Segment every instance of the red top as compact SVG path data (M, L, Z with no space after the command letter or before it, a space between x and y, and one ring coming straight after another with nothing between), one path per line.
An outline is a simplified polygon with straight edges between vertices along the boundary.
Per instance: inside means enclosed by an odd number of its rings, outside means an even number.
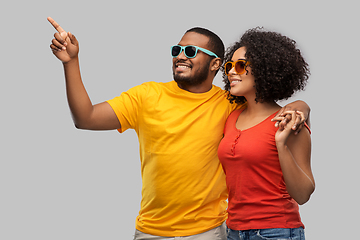
M265 229L268 228L293 228L304 227L300 217L298 204L287 192L280 165L275 140L275 134L277 129L271 120L276 114L276 112L260 123L248 129L241 131L236 128L236 121L243 110L235 110L228 118L224 131L224 137L221 141L218 150L218 155L226 176L226 181L229 194L228 216L227 223L228 227L233 230Z

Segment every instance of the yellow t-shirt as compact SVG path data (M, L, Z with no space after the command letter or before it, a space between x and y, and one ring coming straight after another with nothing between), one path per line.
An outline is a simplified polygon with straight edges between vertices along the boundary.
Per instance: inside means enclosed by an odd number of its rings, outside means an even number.
M226 99L226 92L215 85L209 92L196 94L180 89L174 81L166 83L148 82L130 89L114 99L108 101L115 112L122 126L118 131L122 132L129 128L135 129L139 139L142 181L142 196L141 207L136 222L136 228L145 233L161 236L184 236L202 233L220 225L227 217L227 190L223 171L217 156L217 149L223 134L224 125L228 116L237 106Z

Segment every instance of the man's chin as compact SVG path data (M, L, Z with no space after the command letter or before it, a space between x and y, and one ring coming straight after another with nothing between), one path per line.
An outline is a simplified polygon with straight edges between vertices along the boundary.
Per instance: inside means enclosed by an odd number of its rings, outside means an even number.
M179 74L174 74L174 76L173 76L175 81L179 84L182 84L191 85L192 81L193 82L191 78L190 77L182 76Z
M175 81L176 82L180 85L185 86L197 86L201 84L206 80L207 76L208 75L202 74L204 75L198 75L190 77L190 76L183 74L176 73L174 74L173 72L173 77Z
M180 84L187 84L187 85L192 83L193 82L189 79L185 78L180 78L176 77L174 78L175 82L176 82Z

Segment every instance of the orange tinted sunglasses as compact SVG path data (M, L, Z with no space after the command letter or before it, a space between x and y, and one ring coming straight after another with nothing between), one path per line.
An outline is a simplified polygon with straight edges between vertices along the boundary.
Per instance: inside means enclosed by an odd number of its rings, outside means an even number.
M248 67L249 63L247 60L243 59L240 59L234 62L232 61L226 62L224 66L226 76L227 75L228 75L232 68L234 68L236 73L240 75L245 73L246 67L247 65Z

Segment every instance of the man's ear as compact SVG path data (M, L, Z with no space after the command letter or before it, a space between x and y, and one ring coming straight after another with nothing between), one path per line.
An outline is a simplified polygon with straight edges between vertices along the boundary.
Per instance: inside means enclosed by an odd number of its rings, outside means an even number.
M211 71L217 71L221 66L222 61L221 60L220 58L216 58L212 60L211 65Z

